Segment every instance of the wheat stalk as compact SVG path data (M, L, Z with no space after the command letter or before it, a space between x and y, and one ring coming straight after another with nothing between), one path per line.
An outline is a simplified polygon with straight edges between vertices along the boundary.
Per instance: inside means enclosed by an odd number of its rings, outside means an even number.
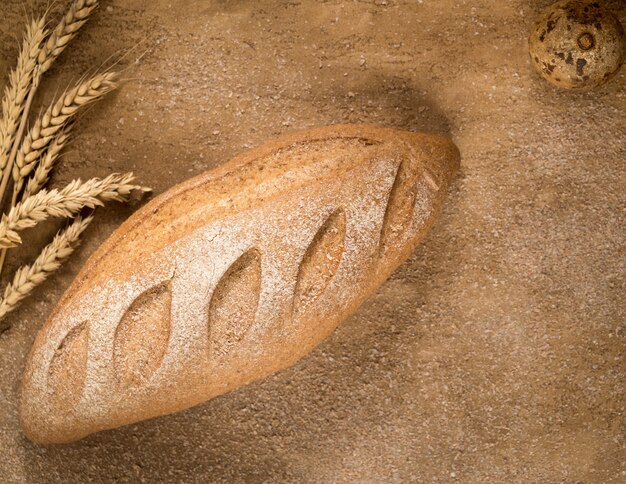
M37 62L28 83L24 84L24 99L20 105L19 125L17 130L17 134L14 138L7 161L0 162L3 170L0 185L0 203L3 198L10 178L24 131L32 103L42 77L84 24L98 4L98 0L74 0L70 8L45 41L44 45L40 47L41 41L31 52L36 58ZM14 189L12 205L14 205L19 191ZM46 36L44 31L42 39ZM0 261L0 271L2 263Z
M39 71L40 76L49 69L54 61L61 53L67 45L75 36L78 30L82 27L98 4L98 0L74 0L74 2L54 30L52 31L38 57Z
M50 143L64 127L69 120L77 114L80 109L95 101L115 88L118 74L114 72L104 72L80 83L68 92L46 110L42 116L36 120L33 126L24 138L20 149L17 154L13 168L14 194L20 193L24 180L32 171L37 161Z
M12 71L2 104L3 117L0 123L0 202L12 178L14 185L10 211L0 218L0 272L8 249L22 242L19 232L51 217L73 217L85 207L94 208L109 200L126 201L133 191L146 192L150 190L133 184L133 174L113 174L103 179L75 180L62 189L47 190L43 188L60 153L67 144L72 121L79 110L116 87L117 73L105 72L80 83L61 97L37 119L30 130L26 129L33 100L42 78L98 5L98 0L73 0L70 8L47 38L44 18L31 22L27 30L16 68ZM92 216L83 220L80 216L68 227L56 235L51 243L45 247L32 265L19 268L0 299L0 319L15 308L35 287L43 282L71 253L81 234L92 220ZM9 325L0 323L0 333ZM16 203L21 192L21 201Z
M60 153L64 148L70 138L69 133L71 125L67 124L51 142L45 154L37 165L32 177L28 181L21 198L25 199L32 195L36 194L48 181L50 173L59 157Z
M3 215L0 224L0 248L6 248L13 247L21 243L21 238L17 232L34 226L38 223L50 217L71 217L86 207L91 208L103 205L103 201L127 201L133 191L146 192L150 190L130 183L135 179L132 173L125 174L113 174L103 179L93 178L83 183L81 180L74 180L61 190L55 189L49 191L45 189L34 195L27 198L13 207L8 214Z
M72 253L80 236L93 219L93 215L83 219L79 215L69 227L57 233L52 242L44 248L33 264L20 267L16 272L11 283L7 285L0 303L0 318L15 309L18 304L37 286L44 282L50 274L58 269L63 261ZM0 332L7 328L0 325Z
M46 36L45 17L31 21L27 28L19 55L17 65L11 72L9 76L9 84L6 88L2 104L2 120L0 124L0 170L4 170L9 158L10 153L15 140L16 132L23 112L25 100L28 95L37 64L37 58L39 54L41 45Z

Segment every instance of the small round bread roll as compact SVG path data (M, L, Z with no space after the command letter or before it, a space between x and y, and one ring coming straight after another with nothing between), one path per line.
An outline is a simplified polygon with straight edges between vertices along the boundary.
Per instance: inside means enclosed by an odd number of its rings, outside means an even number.
M567 89L587 90L606 83L617 73L626 56L626 40L623 28L617 18L603 6L600 1L578 0L562 0L552 5L540 16L529 38L529 47L532 63L540 74L551 83L559 87Z

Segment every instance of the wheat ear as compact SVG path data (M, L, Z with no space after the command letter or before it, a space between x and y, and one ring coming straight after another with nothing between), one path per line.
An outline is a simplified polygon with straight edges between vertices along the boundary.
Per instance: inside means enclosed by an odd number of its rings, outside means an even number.
M73 251L81 234L93 220L93 216L82 219L79 215L69 227L57 233L52 242L44 248L33 264L20 267L16 272L11 283L7 285L0 303L0 318L15 309L18 304L37 286L46 280L49 274L57 270L61 264ZM0 332L7 328L0 325Z
M28 26L18 58L17 66L12 70L9 76L9 84L6 89L2 103L2 120L0 124L0 170L4 170L9 158L12 147L15 141L15 137L34 74L41 45L46 35L45 16L37 20L33 20Z
M131 184L135 177L131 172L126 174L113 174L103 179L93 178L83 183L81 180L74 180L61 190L55 189L49 191L44 189L15 205L8 214L3 215L0 224L0 248L8 248L13 247L21 243L21 238L17 232L34 226L38 223L50 217L72 217L85 207L92 208L103 205L103 201L127 201L133 191L146 192L150 189Z
M67 45L75 36L78 30L82 27L98 4L98 0L74 0L70 8L51 33L39 55L38 60L40 75L47 71L51 66L54 61L61 53Z
M97 75L79 84L69 91L46 110L42 116L36 120L33 126L24 138L20 149L17 154L13 168L14 194L20 193L24 180L32 171L37 161L50 143L64 127L69 120L77 114L80 109L95 101L115 88L118 74L114 72L106 72Z
M84 24L98 4L98 0L74 0L69 9L45 41L43 46L32 51L37 57L37 63L30 82L26 87L26 96L21 113L16 137L9 155L8 161L4 162L2 177L0 184L0 204L4 196L13 168L17 154L17 150L20 145L32 103L42 77ZM12 207L15 203L17 193L14 188Z
M59 157L60 153L64 148L70 139L69 133L71 124L67 124L61 131L51 142L45 153L41 158L40 162L36 166L34 173L28 181L20 199L25 199L32 195L36 194L40 189L44 187L48 180L52 170Z

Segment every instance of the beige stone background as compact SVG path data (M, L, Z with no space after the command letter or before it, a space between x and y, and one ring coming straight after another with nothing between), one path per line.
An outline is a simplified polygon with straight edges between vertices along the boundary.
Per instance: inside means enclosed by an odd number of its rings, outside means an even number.
M534 18L551 0L291 0L104 0L100 9L48 76L39 104L47 101L86 71L120 58L128 80L120 91L92 109L79 121L74 142L54 178L54 184L131 169L158 193L281 133L330 123L363 122L450 135L461 149L463 166L442 216L427 239L378 292L324 343L294 367L185 412L94 435L71 445L44 447L33 445L20 434L17 411L21 371L37 330L87 257L135 208L113 204L100 211L73 260L9 318L15 327L0 337L0 482L456 482L626 483L625 244L626 68L608 85L585 94L554 90L531 70L525 41ZM3 77L14 62L20 29L28 13L44 11L50 2L53 15L65 9L65 0L0 1L0 71ZM33 256L58 225L51 224L31 234L31 249L13 254L7 272ZM626 4L616 0L608 2L625 22Z

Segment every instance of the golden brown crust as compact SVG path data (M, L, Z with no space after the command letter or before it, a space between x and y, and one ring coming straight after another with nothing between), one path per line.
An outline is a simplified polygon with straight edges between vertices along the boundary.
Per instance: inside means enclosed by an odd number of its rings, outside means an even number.
M22 424L28 436L38 442L65 442L101 430L184 409L290 365L313 348L346 317L407 257L431 225L443 199L446 187L459 162L458 150L445 138L368 126L346 125L321 128L288 135L248 152L217 168L173 188L135 213L92 255L40 332L29 357L23 383ZM62 403L70 393L75 403Z

